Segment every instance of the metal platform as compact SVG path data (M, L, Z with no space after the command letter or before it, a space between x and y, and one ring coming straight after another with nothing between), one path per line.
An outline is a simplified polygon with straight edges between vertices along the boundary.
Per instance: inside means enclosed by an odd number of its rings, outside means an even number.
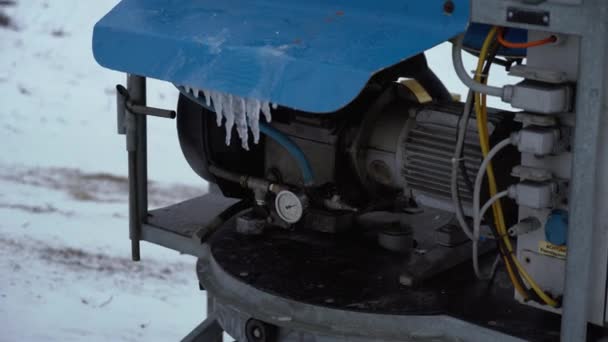
M183 253L199 257L204 256L201 244L193 238L193 234L200 228L206 225L217 215L223 210L237 201L220 195L208 194L203 196L195 198L167 207L150 211L148 215L147 223L143 224L141 236L143 240L169 248Z
M210 194L151 212L142 228L142 239L199 257L198 272L200 282L207 291L210 301L210 313L220 326L239 341L246 341L243 334L246 322L253 318L280 327L281 341L295 341L296 336L309 336L309 341L425 341L433 340L502 341L530 340L535 341L550 341L559 339L560 316L516 303L512 298L513 291L503 270L499 271L493 282L485 283L476 281L468 263L447 272L414 289L400 285L398 280L404 257L382 250L363 232L339 236L314 232L296 232L277 229L269 231L260 237L244 236L234 232L232 220L216 233L209 244L201 245L191 237L194 232L235 201L218 195ZM218 329L208 321L205 326Z
M234 223L230 222L211 241L211 255L201 259L198 266L199 280L215 300L214 312L222 327L239 341L244 341L242 332L247 320L253 318L281 327L279 341L296 341L295 336L311 335L310 341L349 341L356 337L376 341L427 341L433 338L444 340L462 339L467 341L510 340L552 341L559 338L560 316L519 304L513 300L513 290L504 271L500 271L492 282L480 282L475 279L469 262L439 275L416 289L400 285L398 280L404 264L402 255L391 253L377 246L374 239L363 232L352 232L339 236L308 231L295 232L276 229L258 237L244 236L233 230Z

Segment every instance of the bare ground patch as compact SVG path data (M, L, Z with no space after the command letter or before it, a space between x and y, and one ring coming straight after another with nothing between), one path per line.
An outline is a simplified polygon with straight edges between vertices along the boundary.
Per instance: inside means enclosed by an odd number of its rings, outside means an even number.
M78 201L104 203L112 203L127 202L128 196L128 181L127 177L106 173L88 173L77 169L67 168L38 168L24 169L17 167L2 167L0 171L0 180L19 184L45 188L65 192L73 199ZM163 184L151 181L148 183L149 199L151 207L159 207L175 203L183 200L202 195L204 191L202 187L201 188L177 184Z
M90 273L99 276L120 276L132 278L169 280L173 282L184 283L191 277L195 269L191 264L177 262L169 263L162 263L151 259L141 263L137 263L126 257L111 256L103 253L88 251L84 249L51 245L43 241L22 241L0 237L0 249L4 253L9 253L13 255L20 253L26 253L45 263L62 267L76 274ZM16 265L17 270L22 267Z
M35 205L15 204L1 203L0 201L0 208L5 209L19 210L34 214L57 214L65 216L73 216L74 213L71 211L64 211L57 208L52 205L47 203L46 205L41 206Z

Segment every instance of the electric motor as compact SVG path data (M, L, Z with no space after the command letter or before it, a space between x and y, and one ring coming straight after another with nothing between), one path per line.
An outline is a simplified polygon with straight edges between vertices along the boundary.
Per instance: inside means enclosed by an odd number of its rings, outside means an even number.
M454 161L460 165L458 188L465 212L469 212L472 201L472 189L467 184L477 173L482 158L474 118L468 121L463 154L460 161L453 160L457 131L463 109L462 104L452 101L419 103L411 89L400 83L393 83L384 90L362 95L368 98L346 111L322 116L312 115L283 108L274 111L272 125L300 147L312 166L316 186L331 185L335 193L354 206L364 206L381 198L396 196L410 198L420 205L453 212L450 188L450 175ZM205 168L211 162L232 171L300 186L303 182L300 170L292 155L278 143L270 139L262 139L259 144L250 143L251 151L243 151L238 144L225 145L223 129L216 127L213 114L182 97L179 108L178 128L183 150L192 167L204 178L218 184L226 195L243 198L247 193L229 182L213 177ZM491 111L489 115L490 142L501 140L517 128L510 113ZM503 184L513 183L508 172L517 162L518 154L513 150L507 150L496 164L497 176Z

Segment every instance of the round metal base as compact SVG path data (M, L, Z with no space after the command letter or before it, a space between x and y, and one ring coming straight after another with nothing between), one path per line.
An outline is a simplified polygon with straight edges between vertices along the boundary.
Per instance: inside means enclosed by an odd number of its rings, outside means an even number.
M206 248L208 256L199 260L198 269L199 280L209 295L212 311L224 329L239 342L247 342L246 325L252 318L276 327L275 341L424 341L449 340L469 341L554 340L559 337L559 316L517 303L513 298L513 291L504 272L499 272L493 282L482 282L475 280L469 264L463 264L430 280L415 289L399 284L399 276L404 270L403 255L386 251L365 234L350 233L341 235L279 230L266 231L262 236L245 236L237 233L230 222L212 240Z

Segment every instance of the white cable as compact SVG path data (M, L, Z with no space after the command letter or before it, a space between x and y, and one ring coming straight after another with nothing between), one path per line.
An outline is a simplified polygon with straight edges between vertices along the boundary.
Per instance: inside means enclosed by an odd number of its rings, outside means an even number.
M492 265L488 274L489 275L484 276L480 274L476 274L476 276L478 276L480 280L488 280L492 278L495 274L499 264L501 260L501 256L500 252L499 252L496 257L495 260Z
M502 197L508 196L508 191L504 191L492 197L484 207L486 209L479 210L481 190L483 179L487 169L491 161L501 150L517 141L517 132L510 137L503 140L494 146L489 152L482 162L479 169L475 180L473 196L473 228L472 232L473 237L472 241L473 265L476 276L480 279L487 279L493 275L491 274L488 276L482 275L479 268L478 257L478 242L480 235L480 231L481 221L487 210L491 205Z
M469 239L473 240L473 234L471 229L466 222L458 192L458 184L457 184L461 152L463 147L468 123L473 103L473 93L469 91L466 102L465 101L464 111L459 123L456 146L452 160L451 185L451 191L452 201L457 220L461 226L462 230Z
M504 101L509 102L510 98L509 94L511 91L512 86L498 87L486 85L476 81L472 78L471 78L466 70L462 60L462 54L464 35L459 35L453 43L452 52L452 59L455 71L460 80L471 90L475 92L502 98Z
M453 204L457 219L463 231L472 242L472 247L474 271L477 277L482 280L490 279L495 273L500 261L500 255L498 255L491 268L489 275L482 275L478 263L478 242L474 237L471 229L466 222L458 192L458 184L457 184L460 162L460 158L463 147L469 120L473 103L473 92L469 91L465 104L464 111L458 126L458 134L455 151L452 160L451 187L451 192Z
M474 185L473 200L473 217L474 221L473 228L473 239L474 241L479 239L479 230L474 227L479 227L482 216L483 215L479 215L479 209L481 192L481 188L484 176L489 165L494 156L504 148L510 145L517 140L517 134L513 134L512 136L503 140L494 146L489 152L482 162L478 171L475 181Z
M509 190L505 190L505 191L500 192L491 197L484 205L479 212L479 217L483 217L488 209L496 202L502 198L510 196L509 195ZM475 227L476 230L479 231L479 227ZM478 222L477 225L480 225L480 222Z
M485 280L490 279L493 275L495 271L498 264L496 261L493 266L489 275L485 275L481 274L479 267L478 242L478 234L477 239L472 240L472 255L474 272L479 279ZM496 202L502 198L509 196L509 191L505 190L493 196L485 203L480 212L478 216L482 217L489 208ZM475 220L474 227L474 232L479 232L480 228L480 223Z

